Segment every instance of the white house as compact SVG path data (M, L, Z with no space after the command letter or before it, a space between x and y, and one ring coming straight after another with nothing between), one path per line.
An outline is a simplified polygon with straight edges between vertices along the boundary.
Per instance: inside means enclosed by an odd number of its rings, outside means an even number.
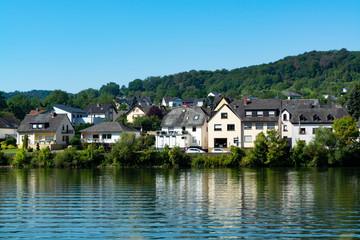
M162 106L173 108L173 107L182 106L183 104L183 103L182 99L181 99L177 97L163 97L162 102Z
M140 130L127 126L122 122L103 122L98 124L97 124L88 128L81 130L81 139L83 142L94 143L92 142L107 144L111 144L115 143L115 141L121 138L121 134L125 132L135 134L135 138L140 136Z
M117 111L113 105L111 104L96 104L92 105L89 105L86 110L87 115L88 113L88 118L86 121L90 123L97 124L98 124L105 120L109 121L113 121L114 120L114 116Z
M170 146L189 147L195 147L200 148L207 149L207 121L208 115L202 108L198 107L191 107L183 106L172 109L163 119L161 124L162 130L156 136L156 145L158 149L162 149L167 143L166 138L175 143Z
M58 114L67 114L68 117L73 126L75 126L80 125L85 123L89 123L86 119L87 115L86 111L82 110L83 109L76 108L61 104L54 104L53 107L55 113Z
M327 128L332 128L333 123L334 119L338 119L343 117L349 114L345 108L313 108L311 109L300 109L293 111L290 121L292 125L292 146L295 146L297 140L306 142L307 145L314 137L317 129L321 126Z

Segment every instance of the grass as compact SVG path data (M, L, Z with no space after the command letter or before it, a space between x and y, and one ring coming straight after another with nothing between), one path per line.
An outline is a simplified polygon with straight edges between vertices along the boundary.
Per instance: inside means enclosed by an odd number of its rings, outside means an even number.
M15 148L17 149L8 149L0 150L2 152L4 152L4 154L15 154L21 149Z

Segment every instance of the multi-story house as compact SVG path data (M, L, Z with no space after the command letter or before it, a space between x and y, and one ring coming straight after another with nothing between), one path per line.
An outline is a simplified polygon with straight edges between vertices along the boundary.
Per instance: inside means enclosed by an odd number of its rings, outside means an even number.
M61 104L54 104L53 107L53 111L57 114L67 114L68 117L73 126L81 125L82 124L87 123L86 116L87 118L87 114L86 111L82 110L83 109L76 108Z
M231 107L227 104L223 104L219 109L219 110L215 112L211 118L208 123L208 148L210 152L214 148L222 148L228 151L232 145L236 146L240 146L240 143L242 138L241 121L240 117L236 111Z
M244 148L249 148L254 147L254 141L256 140L256 136L261 132L266 134L267 130L275 130L280 131L280 121L281 99L253 99L249 100L245 97L242 101L233 101L231 105L235 112L237 112L240 117L242 126L241 129L241 135L242 137L240 146Z
M19 122L15 117L11 116L0 116L0 139L10 138L11 137L15 137L16 139L17 134L17 130L20 123Z
M200 107L191 107L183 106L172 109L163 119L161 125L161 131L156 136L156 149L163 149L166 144L171 148L175 146L178 146L182 148L195 147L200 148L207 149L207 131L206 133L207 126L208 114Z
M182 106L183 104L183 100L177 97L163 97L162 102L162 106L173 108L173 107Z
M149 105L141 106L139 105L134 107L127 112L126 113L127 117L127 121L130 123L134 123L133 122L137 117L142 116L147 116L150 112L152 108L158 108L162 115L165 115L167 112L165 108L166 107L154 105L150 106Z
M17 143L20 148L23 144L24 136L27 135L28 139L28 147L36 148L38 143L40 148L49 146L51 150L64 148L68 144L75 134L74 129L67 115L68 114L56 114L54 111L50 114L39 114L35 115L31 114L27 114L24 119L21 123L18 129L17 139Z
M86 121L95 124L97 124L105 120L108 121L112 121L114 120L114 116L117 111L113 105L111 104L97 104L93 105L89 105L86 110L89 120Z

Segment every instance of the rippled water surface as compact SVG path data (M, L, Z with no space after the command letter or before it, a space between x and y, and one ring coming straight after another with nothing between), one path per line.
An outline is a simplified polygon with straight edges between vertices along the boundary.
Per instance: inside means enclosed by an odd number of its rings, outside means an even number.
M55 169L0 169L0 239L166 239L182 238L215 239L221 238L272 239L276 238L293 239L311 239L315 238L332 239L360 239L360 168L339 168L337 169L306 169L302 170L284 169L188 169L184 170L174 169L97 169L93 170Z

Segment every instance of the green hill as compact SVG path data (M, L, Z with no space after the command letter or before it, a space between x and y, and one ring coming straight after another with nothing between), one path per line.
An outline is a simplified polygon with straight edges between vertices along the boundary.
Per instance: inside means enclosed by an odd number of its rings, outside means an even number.
M360 81L360 51L347 51L346 49L327 51L316 51L308 52L295 56L290 56L275 62L261 65L239 68L231 70L201 71L191 71L160 77L149 77L143 80L137 79L129 83L128 88L122 90L127 96L139 95L155 97L155 101L159 102L163 96L188 98L193 97L206 97L207 93L211 91L221 92L225 96L237 98L243 95L254 95L260 98L269 98L277 96L286 91L291 90L302 94L306 97L319 97L323 94L328 94L340 96L343 87L350 87L352 83Z

